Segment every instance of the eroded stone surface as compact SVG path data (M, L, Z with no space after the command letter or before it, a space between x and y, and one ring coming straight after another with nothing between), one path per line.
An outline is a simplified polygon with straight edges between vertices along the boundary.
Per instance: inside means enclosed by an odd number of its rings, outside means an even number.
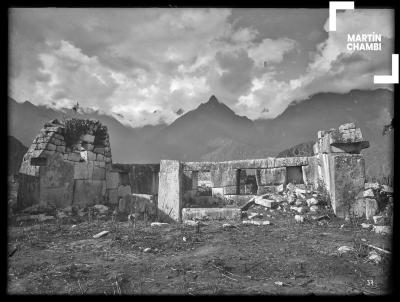
M241 217L241 210L238 208L182 208L182 220L226 220L239 220Z

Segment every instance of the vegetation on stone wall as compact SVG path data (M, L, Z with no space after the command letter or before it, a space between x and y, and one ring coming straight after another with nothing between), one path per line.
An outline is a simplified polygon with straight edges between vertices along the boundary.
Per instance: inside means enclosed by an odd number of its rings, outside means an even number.
M104 143L107 138L107 126L102 126L104 125L99 124L97 128L94 132L95 139L94 140L94 146L104 146Z
M70 147L75 144L78 143L82 135L86 134L90 134L95 136L94 145L99 146L104 145L104 142L107 137L107 126L102 126L100 122L92 120L86 119L81 119L73 118L71 119L67 119L63 121L64 127L65 127L64 138L67 146Z

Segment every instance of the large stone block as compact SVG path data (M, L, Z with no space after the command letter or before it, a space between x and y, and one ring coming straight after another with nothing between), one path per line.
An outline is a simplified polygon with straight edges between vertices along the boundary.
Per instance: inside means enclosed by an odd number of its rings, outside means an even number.
M76 152L72 152L68 153L68 160L73 161L79 162L82 159L80 153Z
M191 220L241 220L241 210L238 208L182 208L182 221Z
M316 157L310 157L310 164L306 166L302 166L303 181L305 185L316 186L318 182L318 158Z
M281 168L261 169L259 170L261 181L261 185L277 185L284 184L286 181L286 167L281 167Z
M73 194L74 180L75 169L74 164L63 160L62 154L56 154L48 158L48 162L46 166L40 166L40 197L41 203L48 205L48 204L52 204L58 207L64 207L72 205Z
M120 185L118 188L118 197L124 197L126 195L131 195L131 187L128 185Z
M94 166L93 169L93 173L92 178L95 180L105 180L106 178L105 168L97 167L99 166Z
M23 209L30 206L40 203L40 180L38 176L33 176L25 174L20 173L18 182L19 182L18 188L17 203L17 209Z
M104 156L105 152L105 148L101 147L97 147L96 148L95 147L93 151L94 153L103 154Z
M65 151L65 146L60 146L62 145L58 146L57 145L56 151L62 153L66 152Z
M348 216L350 207L351 208L356 196L362 191L364 190L365 176L365 165L364 160L361 155L341 154L331 154L329 157L329 162L330 184L329 189L331 196L332 207L336 216L343 218Z
M350 129L354 129L356 128L354 123L352 122L350 123L343 124L339 126L339 131L349 130Z
M158 208L160 214L164 215L175 221L181 221L182 194L183 196L181 179L182 177L182 168L179 161L171 160L161 160L160 164L159 181Z
M89 168L86 162L75 162L74 169L74 179L89 179Z
M335 129L329 133L329 137L330 139L329 143L331 144L354 143L363 141L363 139L362 134L360 128L355 128L357 129L351 129L340 131Z
M107 189L107 201L112 204L118 204L118 199L119 201L118 194L118 189Z
M110 189L117 189L119 185L119 173L117 172L108 171L107 173L106 171L106 176L107 188Z
M100 204L104 202L106 198L105 193L105 182L100 180L75 180L75 188L73 201L73 205L80 206L78 207L83 207L96 204Z

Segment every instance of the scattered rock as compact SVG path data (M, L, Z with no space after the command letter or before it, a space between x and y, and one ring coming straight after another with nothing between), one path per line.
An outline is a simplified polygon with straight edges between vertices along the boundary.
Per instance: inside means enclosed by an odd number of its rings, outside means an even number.
M181 239L185 242L187 242L187 238L185 236Z
M318 205L318 203L319 203L317 199L313 197L314 198L307 199L306 202L309 207L314 205Z
M199 223L199 221L191 220L185 220L182 222L186 225L191 226L197 226Z
M287 200L289 204L291 204L295 203L296 199L297 198L293 195L291 194L287 196Z
M295 218L296 222L302 222L300 223L304 222L304 216L300 215L295 215Z
M98 204L99 205L95 205L94 208L98 211L99 211L100 214L104 214L108 212L109 208L107 206Z
M151 248L146 248L142 251L146 253L147 253L151 251Z
M149 225L151 225L151 227L162 226L167 226L170 224L168 223L157 222L153 222Z
M96 238L100 238L105 236L110 232L108 231L103 231L93 236L93 238L98 239Z
M266 221L261 221L249 220L245 220L241 222L244 224L248 224L259 225L269 225L271 224L270 221L264 220Z
M251 206L255 204L255 197L252 198L245 204L240 208L242 210L240 211L245 211L249 209Z
M295 193L298 198L305 199L305 195L302 193L297 192Z
M382 224L383 224L385 219L384 220L384 216L373 216L372 219L373 217L374 224L379 224L377 225Z
M295 193L298 194L306 194L306 190L302 189L296 187L295 189Z
M224 228L234 228L234 226L233 225L228 223L225 223L221 226Z
M379 190L380 188L380 187L379 183L365 183L364 187L366 191L367 190L370 189Z
M250 218L250 220L256 218L262 218L263 216L264 215L260 213L256 213L252 212L253 213L249 213L247 216L249 220Z
M389 226L374 226L373 231L374 229L375 233L383 235L386 235L391 233L391 230Z
M296 188L296 186L294 184L290 183L288 183L286 187L286 190L290 192L294 192Z
M48 216L44 214L39 214L37 218L38 220L38 221L42 222L50 220L55 220L55 217L53 216Z
M340 254L342 254L355 251L356 250L352 247L346 246L342 246L338 248L339 255Z
M363 196L365 198L374 198L374 194L372 189L370 188L371 189L366 189L368 190L364 191Z
M302 206L303 205L303 201L299 199L297 199L295 203L295 206Z
M273 283L279 286L283 286L284 284L284 283L280 281L277 281Z
M277 205L277 201L275 200L259 198L255 198L255 203L263 206L268 208L272 208L276 206Z
M377 264L378 264L382 261L382 257L374 250L372 251L370 251L368 255L368 260Z
M368 229L373 225L365 223L361 223L361 227L364 229Z
M304 213L306 209L305 207L296 207L292 206L291 208L290 206L290 209L296 211L300 214Z

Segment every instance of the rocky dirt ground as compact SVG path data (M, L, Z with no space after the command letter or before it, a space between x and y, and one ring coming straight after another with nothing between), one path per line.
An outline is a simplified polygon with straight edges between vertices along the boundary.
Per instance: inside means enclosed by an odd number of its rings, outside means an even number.
M361 227L362 220L347 221L335 217L329 209L321 210L317 216L328 215L317 221L306 215L303 223L296 222L293 211L280 211L266 208L260 205L254 205L247 211L263 214L263 218L270 221L271 225L246 225L241 222L213 221L205 222L199 227L182 224L155 226L138 220L134 233L126 217L115 217L115 223L111 214L95 217L89 222L87 216L72 215L57 219L21 219L17 214L9 221L8 293L13 294L170 294L200 295L205 294L286 294L295 295L318 294L384 294L389 292L390 254L377 251L378 257L370 257L373 249L364 244L368 244L391 251L391 234L379 234ZM106 236L94 240L93 235L103 231L110 231Z

